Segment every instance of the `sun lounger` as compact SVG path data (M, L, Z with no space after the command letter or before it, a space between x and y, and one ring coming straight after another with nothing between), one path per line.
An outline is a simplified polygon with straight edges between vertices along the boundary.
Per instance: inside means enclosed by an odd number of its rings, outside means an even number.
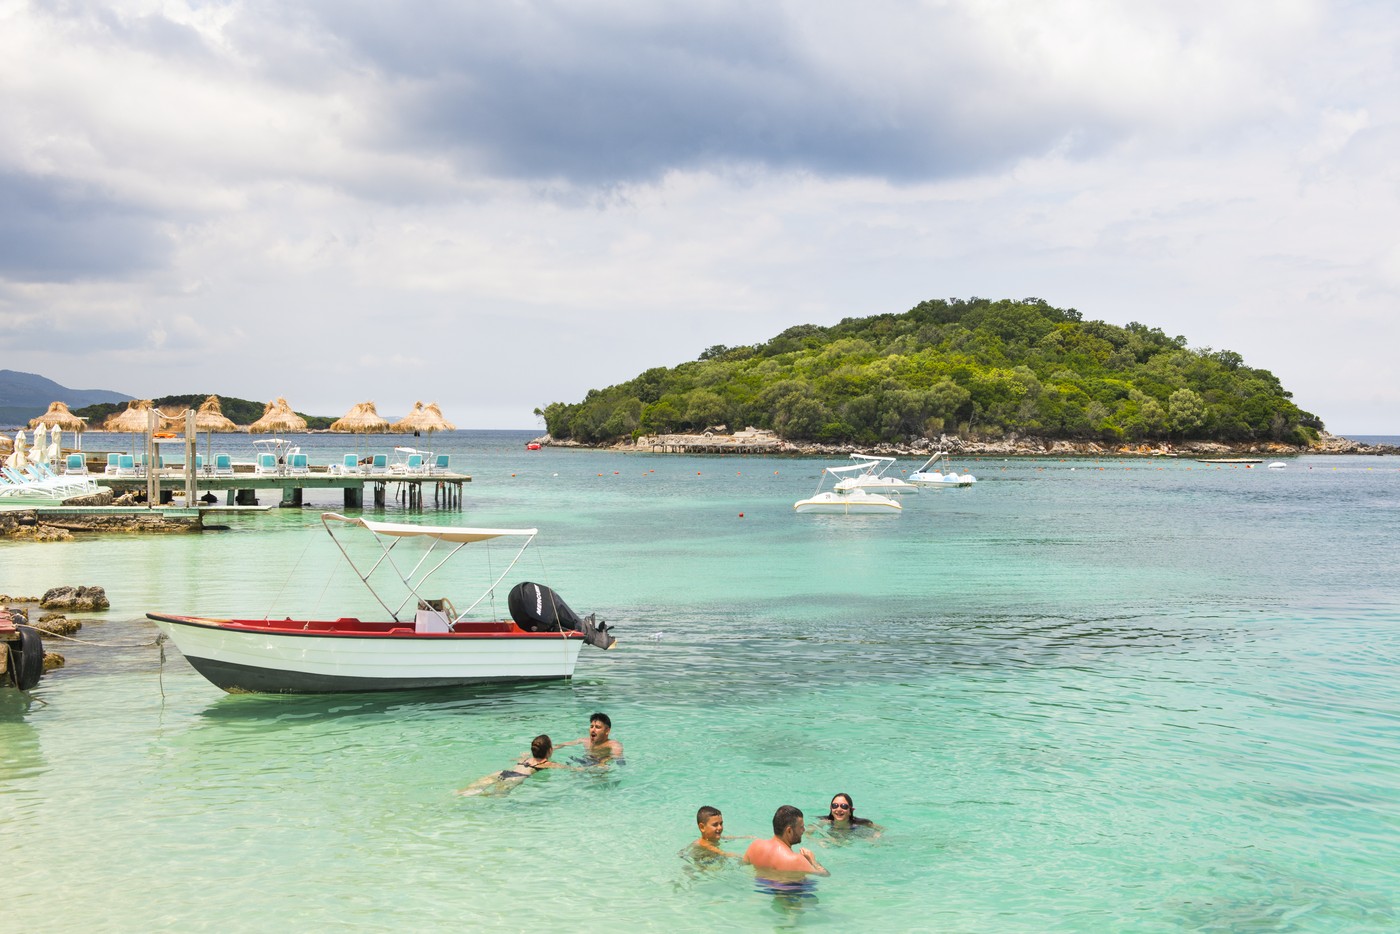
M357 475L361 472L356 454L344 454L341 464L332 464L328 469L328 473L343 475Z
M81 453L71 453L66 456L64 471L65 475L87 475L88 471L85 458Z
M230 454L225 453L221 453L214 456L213 476L234 476L234 471Z
M450 455L446 454L438 454L428 470L429 475L440 475L450 473Z
M254 471L257 475L275 475L279 473L279 468L275 454L271 453L259 453L256 458Z
M288 456L288 472L293 475L306 475L310 473L309 460L307 455L303 453L294 453Z
M371 463L366 471L366 474L380 476L389 474L388 456L384 454L374 454Z

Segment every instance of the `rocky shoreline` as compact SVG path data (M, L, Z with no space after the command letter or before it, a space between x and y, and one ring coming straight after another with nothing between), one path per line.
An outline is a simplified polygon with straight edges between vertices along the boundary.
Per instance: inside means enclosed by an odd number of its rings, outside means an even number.
M1206 458L1289 456L1316 454L1381 455L1400 454L1400 447L1393 445L1369 445L1325 433L1316 444L1308 446L1268 442L1242 442L1230 443L1199 441L1117 444L1088 441L1072 441L1016 436L994 441L977 441L948 436L909 443L866 446L846 444L793 443L764 432L762 436L742 435L646 436L609 445L589 445L570 440L559 441L547 435L534 440L543 446L588 448L632 452L764 454L774 456L824 456L845 457L854 452L886 456L928 456L941 449L951 456L1116 457L1129 458L1163 456Z

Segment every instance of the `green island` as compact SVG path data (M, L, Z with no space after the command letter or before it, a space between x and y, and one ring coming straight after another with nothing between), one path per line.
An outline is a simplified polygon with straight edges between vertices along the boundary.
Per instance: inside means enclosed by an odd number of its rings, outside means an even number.
M747 425L770 431L783 441L857 445L904 444L951 435L982 442L1026 435L1047 440L1108 443L1218 442L1228 444L1269 442L1307 448L1318 443L1324 427L1320 418L1299 408L1271 371L1247 366L1237 352L1187 347L1187 339L1135 322L1122 327L1094 320L1036 298L997 301L975 298L925 301L905 313L846 319L830 327L799 324L756 346L712 346L693 361L648 369L625 383L588 391L581 402L550 404L535 410L555 442L604 445L671 433L702 432L711 425Z

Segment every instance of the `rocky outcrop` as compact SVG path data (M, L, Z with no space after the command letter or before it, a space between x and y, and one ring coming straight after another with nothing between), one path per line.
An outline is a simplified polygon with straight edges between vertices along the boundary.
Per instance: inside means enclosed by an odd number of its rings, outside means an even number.
M66 636L72 635L81 629L82 625L81 620L71 619L62 614L56 613L49 613L41 617L38 621L30 624L35 628L47 634Z
M85 586L81 587L63 586L49 589L39 600L39 605L45 609L102 610L108 609L110 605L104 589L99 586Z
M93 513L69 513L32 510L0 511L0 537L33 541L51 541L72 540L73 533L102 532L125 533L174 533L197 532L202 530L202 519L199 514L169 515L156 511L140 510L133 512Z

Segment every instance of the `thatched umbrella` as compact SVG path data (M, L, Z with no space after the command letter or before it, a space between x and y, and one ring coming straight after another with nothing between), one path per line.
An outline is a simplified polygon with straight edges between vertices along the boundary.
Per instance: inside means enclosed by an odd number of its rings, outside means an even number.
M149 431L148 413L153 410L153 402L149 400L136 400L129 403L126 410L108 417L103 426L107 432L133 433L133 453L135 453L135 435L144 435ZM157 427L159 427L163 417L157 412Z
M206 462L212 465L212 432L237 432L243 429L224 415L221 409L221 404L217 396L211 395L199 406L195 416L195 432L206 432Z
M329 430L335 432L366 433L379 433L389 430L389 422L377 413L373 400L355 404L342 418L330 424Z
M394 431L403 433L412 432L416 435L426 431L430 439L433 432L455 430L455 426L446 420L436 402L425 406L421 401L415 403L414 409L408 415L393 426Z
M355 404L342 418L329 425L329 431L361 434L380 433L390 431L389 421L379 414L373 400ZM360 457L360 445L357 439L355 455L357 462Z
M391 426L390 430L397 433L407 433L419 431L425 415L424 403L417 400L409 414Z
M280 397L273 402L268 403L262 416L247 429L253 433L307 432L308 426L306 420L294 412L285 398Z
M60 401L53 401L45 413L29 422L29 427L34 428L41 423L45 424L51 429L58 428L74 432L78 435L77 449L81 450L82 434L86 427L86 419L80 417L73 414L65 403Z
M103 426L105 431L125 433L145 433L148 429L148 413L153 407L152 400L136 400L128 403L128 408L121 412L108 417ZM158 420L161 416L157 412Z

